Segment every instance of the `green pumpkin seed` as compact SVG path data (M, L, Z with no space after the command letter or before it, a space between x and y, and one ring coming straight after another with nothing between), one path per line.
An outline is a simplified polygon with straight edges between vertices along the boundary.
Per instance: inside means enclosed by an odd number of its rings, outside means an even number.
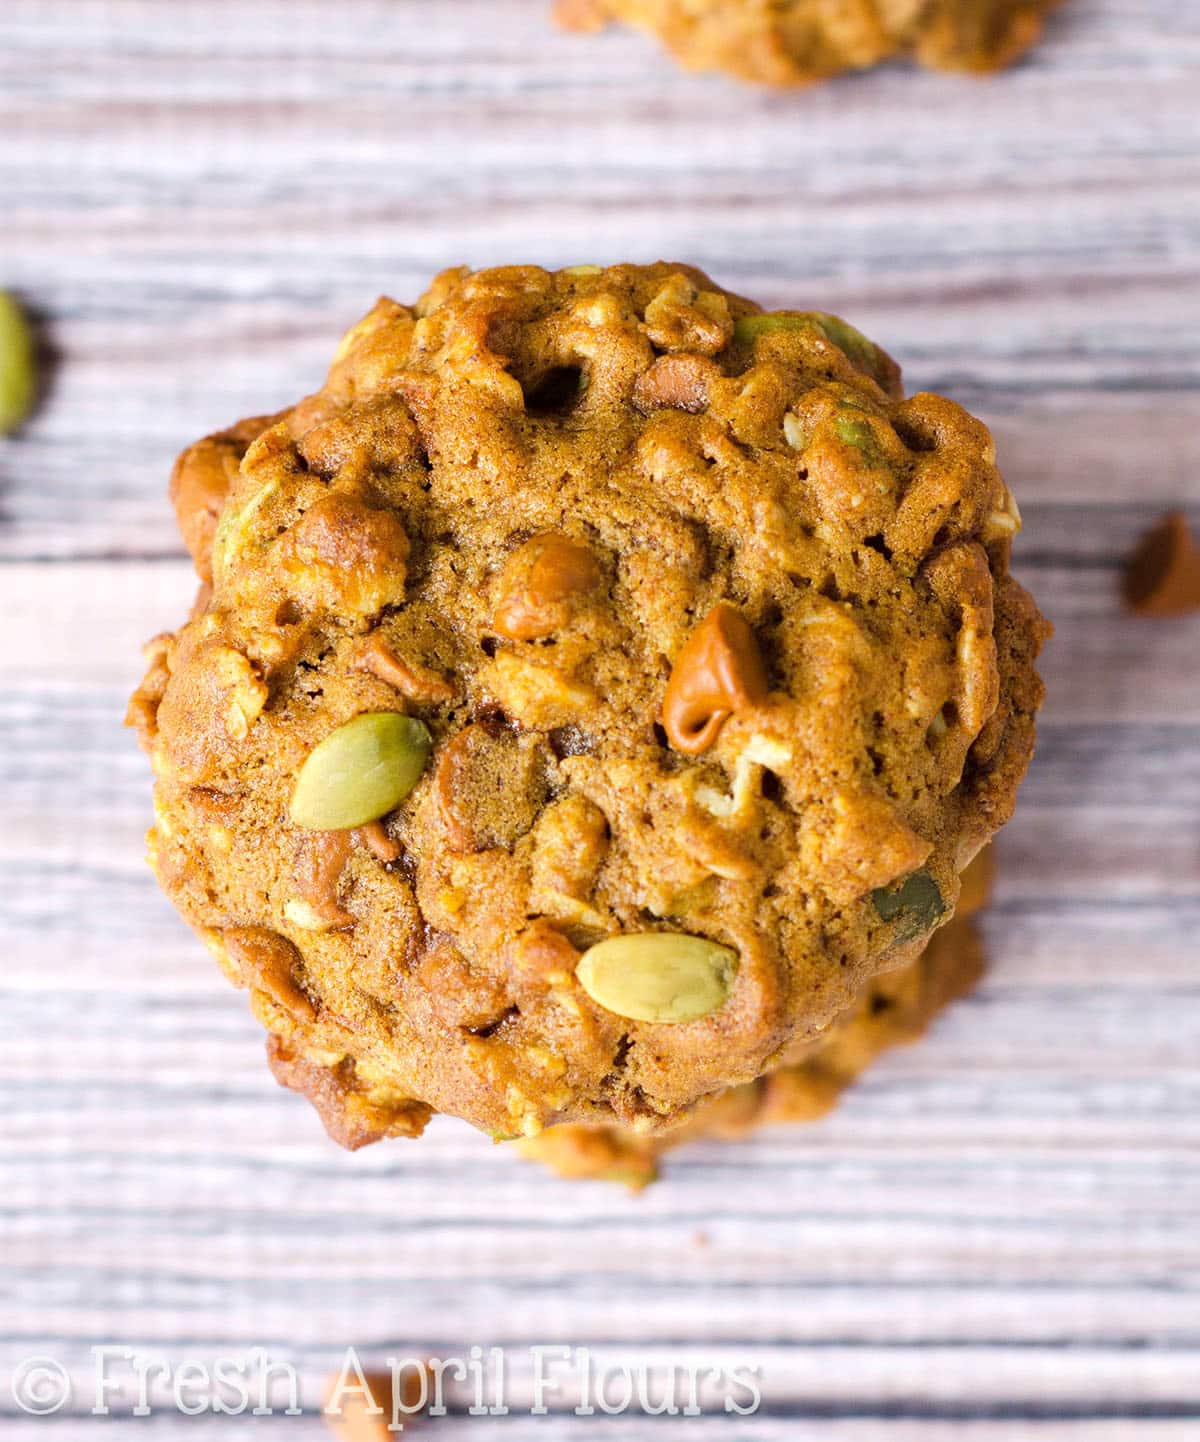
M257 512L281 487L277 476L266 481L239 510L227 505L222 511L214 534L213 549L214 570L219 574L228 568L242 551L250 531L251 522Z
M411 792L427 766L431 747L430 733L422 721L400 713L384 712L361 714L332 732L308 755L300 770L290 803L290 817L295 824L308 829L339 830L360 826L388 814Z
M835 315L822 312L777 312L742 317L735 323L734 336L738 342L751 343L757 336L779 331L817 328L828 341L841 350L856 368L876 380L887 391L891 383L883 353L857 328Z
M33 339L27 318L13 297L0 291L0 435L16 429L32 409L36 392L36 371Z
M914 872L896 889L877 889L871 893L873 904L881 919L886 922L897 921L899 926L895 941L900 942L908 941L933 929L946 913L946 905L937 884L927 870L921 869Z
M748 342L763 334L780 331L816 328L834 345L855 362L868 367L875 365L878 355L877 347L859 330L837 316L822 312L774 312L740 317L735 324L734 336L739 341Z
M734 340L743 343L751 343L761 335L782 331L809 329L815 322L811 313L777 312L742 316L735 321L734 332Z
M835 315L827 313L812 313L812 318L831 343L836 346L859 368L873 374L878 362L879 353L877 347L857 328Z
M708 1014L725 1004L739 963L736 951L705 939L681 933L651 932L614 937L592 946L581 958L575 972L580 983L592 1000L617 1015L639 1021L665 1024L686 1022Z
M845 414L839 414L833 419L834 430L842 441L864 452L868 452L877 449L874 430L867 421Z

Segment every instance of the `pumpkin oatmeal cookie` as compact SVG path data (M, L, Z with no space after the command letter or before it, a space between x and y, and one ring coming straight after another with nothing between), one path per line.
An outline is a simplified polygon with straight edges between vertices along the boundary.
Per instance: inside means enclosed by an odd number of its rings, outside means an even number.
M599 30L611 19L634 25L657 37L685 67L695 70L721 70L748 82L783 87L804 85L845 71L867 69L893 57L912 57L927 68L988 73L1011 63L1038 38L1045 15L1062 0L559 0L554 9L559 22L569 29Z
M542 1162L563 1178L620 1182L637 1191L657 1178L661 1157L684 1143L703 1140L735 1140L771 1124L813 1122L832 1110L844 1090L853 1084L884 1050L918 1041L942 1009L971 990L984 972L984 956L979 934L970 917L984 904L991 885L991 851L988 847L963 872L961 896L954 917L934 933L920 957L903 968L873 977L853 1004L818 1039L793 1047L776 1069L752 1082L732 1087L697 1104L675 1125L650 1134L616 1124L566 1123L513 1143L525 1157Z
M703 1098L761 1077L821 1035L876 975L906 967L955 910L962 870L1008 816L1031 752L1041 687L1032 666L1046 626L1007 568L1018 517L984 426L941 396L903 396L895 362L852 327L825 312L763 312L685 265L448 270L412 308L384 298L342 341L324 388L273 420L223 433L182 456L172 489L205 586L192 619L148 648L148 674L131 707L157 776L150 857L162 886L267 1027L275 1075L312 1099L332 1134L347 1145L418 1132L434 1110L454 1114L497 1136L534 1135L552 1123L617 1123L648 1133L673 1125ZM189 494L216 525L188 513Z

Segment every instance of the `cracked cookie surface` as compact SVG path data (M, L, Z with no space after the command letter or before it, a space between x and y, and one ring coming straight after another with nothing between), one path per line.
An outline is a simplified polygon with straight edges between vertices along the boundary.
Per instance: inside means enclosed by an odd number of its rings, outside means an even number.
M875 976L912 962L955 906L960 872L1008 816L1030 755L1041 688L1032 666L1046 626L1007 568L1019 516L982 423L937 395L902 396L896 364L850 325L822 312L764 313L685 265L448 270L412 308L384 299L343 339L324 387L288 411L208 438L179 459L171 489L204 586L191 621L149 647L147 675L131 706L157 775L151 857L161 884L268 1027L276 1076L311 1097L332 1133L348 1145L418 1131L432 1110L456 1114L497 1136L530 1135L561 1121L616 1122L647 1133L672 1125L702 1098L760 1077L821 1034ZM597 1001L580 958L616 936L634 944L636 984L610 965Z
M934 69L985 72L1010 64L1039 37L1045 15L1062 0L558 0L554 14L569 29L597 30L613 19L636 26L657 37L689 69L725 71L745 81L774 86L800 86L850 70L861 70L898 56L910 57Z

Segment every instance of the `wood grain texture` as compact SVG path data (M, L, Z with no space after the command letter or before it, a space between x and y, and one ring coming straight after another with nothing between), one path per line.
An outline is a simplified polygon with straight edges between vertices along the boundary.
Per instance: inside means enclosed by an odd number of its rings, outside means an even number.
M319 1436L319 1378L351 1342L371 1356L506 1346L513 1416L482 1422L459 1400L432 1436L574 1439L600 1427L615 1442L663 1435L802 1442L1192 1442L1200 1418L1200 622L1142 623L1120 614L1121 560L1162 507L1183 504L1200 524L1200 20L1178 0L1074 0L1022 67L987 83L891 68L798 95L771 96L676 72L636 34L558 35L535 0L10 0L0 8L0 279L32 307L53 362L45 404L20 438L0 443L0 597L8 681L0 698L0 937L0 1432L7 1440L123 1434L132 1422L88 1418L91 1346L108 1341L200 1362L262 1346L301 1370L304 1415L269 1419L155 1416L136 1425L152 1437ZM1056 623L1041 749L1000 852L1001 880L985 925L991 973L922 1045L885 1058L822 1124L685 1150L645 1196L552 1181L449 1120L422 1141L342 1155L264 1069L259 1031L155 889L140 857L149 812L147 767L118 723L142 639L179 619L193 588L163 495L171 456L187 439L315 388L336 337L382 290L410 300L445 263L648 259L684 257L766 303L843 311L903 359L910 388L943 388L987 418L1027 519L1018 568ZM605 1362L760 1366L765 1404L757 1417L678 1419L529 1418L529 1345L586 1344ZM58 1357L75 1375L76 1397L56 1419L23 1418L6 1382L23 1357Z

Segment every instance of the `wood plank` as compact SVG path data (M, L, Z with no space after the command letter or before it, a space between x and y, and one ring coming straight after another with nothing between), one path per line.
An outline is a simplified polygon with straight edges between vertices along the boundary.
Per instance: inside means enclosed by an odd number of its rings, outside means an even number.
M983 1420L973 1417L935 1420L877 1413L850 1419L789 1414L737 1420L739 1442L876 1442L884 1425L890 1442L1072 1442L1128 1442L1131 1426L1136 1426L1139 1442L1193 1442L1195 1422L1128 1412L1113 1420L1083 1420L1062 1417ZM545 1442L550 1433L569 1442L595 1435L595 1419L517 1417L484 1423L459 1412L437 1422L437 1436L447 1442L471 1442L486 1426L489 1442ZM138 1424L140 1432L150 1427L157 1442L189 1442L229 1436L229 1418L196 1417L189 1418L160 1414ZM316 1421L317 1389L303 1417L254 1418L255 1438L303 1438L308 1442L327 1435ZM605 1419L603 1434L613 1442L641 1442L667 1434L668 1421ZM63 1426L27 1420L8 1424L10 1442L41 1442L65 1431L71 1422L65 1418ZM687 1435L699 1442L730 1436L729 1417L687 1418ZM414 1422L402 1436L418 1435Z

